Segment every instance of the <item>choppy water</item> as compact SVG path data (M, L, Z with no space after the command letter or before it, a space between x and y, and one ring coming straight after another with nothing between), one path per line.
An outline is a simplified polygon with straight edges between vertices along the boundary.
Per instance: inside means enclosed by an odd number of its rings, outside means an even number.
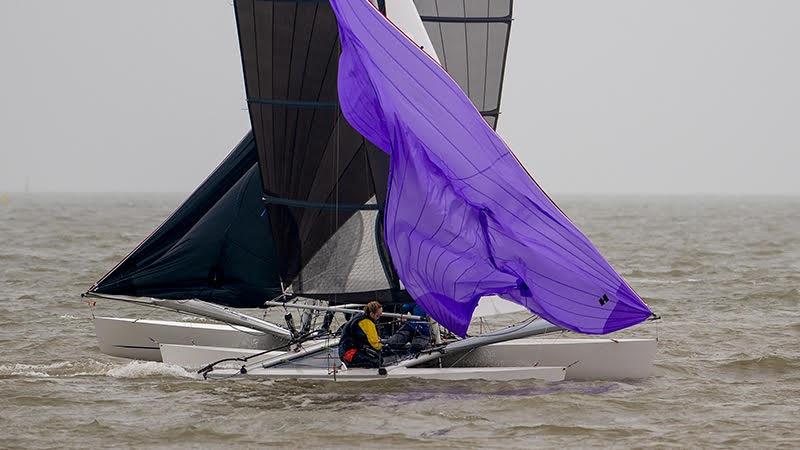
M137 244L181 201L179 195L17 195L0 204L0 447L253 447L263 445L325 447L370 446L393 447L609 447L649 446L752 447L800 447L800 198L651 198L569 197L556 200L664 320L616 334L620 336L656 336L660 339L655 376L639 382L437 382L387 381L364 383L201 381L182 369L158 363L130 362L101 355L96 347L90 311L78 296ZM106 305L103 312L132 318L142 313L125 305Z

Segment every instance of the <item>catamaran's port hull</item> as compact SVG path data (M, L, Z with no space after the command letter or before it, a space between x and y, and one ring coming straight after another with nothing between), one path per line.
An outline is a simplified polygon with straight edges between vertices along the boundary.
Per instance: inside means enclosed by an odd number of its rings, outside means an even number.
M234 325L122 318L96 317L94 321L100 350L104 353L113 356L131 359L157 361L162 361L159 344L163 343L205 346L218 346L237 349L265 349L279 346L285 343L284 339L258 331Z
M273 380L288 379L300 379L338 381L374 381L388 379L415 378L433 380L447 380L451 381L466 380L506 381L521 380L564 381L566 367L490 367L476 368L472 367L452 368L416 368L398 367L389 369L386 375L379 375L377 369L350 369L334 373L327 369L307 369L293 368L287 369L275 368L250 370L245 374L239 374L237 369L219 369L209 373L209 378L218 378L227 379L233 377L267 379Z
M474 349L465 354L445 355L442 359L442 368L468 368L478 370L486 368L533 367L555 366L567 368L565 376L567 380L614 380L646 378L651 375L656 351L656 341L652 339L556 339L546 338L529 338L492 344ZM191 369L196 369L225 358L244 358L258 351L245 349L161 344L162 361ZM337 361L336 350L332 348L330 360ZM438 360L433 360L433 364L438 366Z

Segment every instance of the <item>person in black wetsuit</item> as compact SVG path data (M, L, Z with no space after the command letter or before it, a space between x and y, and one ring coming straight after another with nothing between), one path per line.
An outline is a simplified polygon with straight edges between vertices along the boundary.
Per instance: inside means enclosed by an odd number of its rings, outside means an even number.
M415 303L407 303L402 306L400 312L404 314L409 313L421 317L423 320L409 320L405 322L401 328L386 340L382 341L391 353L402 354L408 352L418 352L426 348L430 345L431 337L429 324L427 320L427 314L425 310Z

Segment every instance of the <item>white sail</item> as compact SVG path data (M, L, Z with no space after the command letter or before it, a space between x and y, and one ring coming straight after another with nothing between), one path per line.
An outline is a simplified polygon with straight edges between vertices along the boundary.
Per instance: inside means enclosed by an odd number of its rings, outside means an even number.
M421 19L413 0L386 0L386 17L432 58L436 61L440 62L439 58Z
M510 301L505 300L497 296L489 296L481 299L472 316L473 319L498 315L527 311L527 309L521 305Z
M304 267L297 278L303 283L293 286L294 291L309 294L318 294L348 292L366 292L390 289L379 255L379 249L375 233L378 210L363 210L355 213L331 236ZM375 204L377 200L373 197L366 203Z

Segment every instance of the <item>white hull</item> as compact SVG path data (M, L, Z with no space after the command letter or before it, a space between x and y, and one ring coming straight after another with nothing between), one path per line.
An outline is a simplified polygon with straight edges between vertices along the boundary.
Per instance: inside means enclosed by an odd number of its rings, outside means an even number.
M569 380L614 380L646 378L651 375L656 349L656 341L652 339L544 339L529 338L492 344L474 349L466 355L446 356L442 361L442 366L478 371L488 368L539 367L567 367L565 377ZM245 358L259 351L246 349L162 344L161 349L164 362L192 369L197 369L224 358ZM332 349L331 360L337 361L336 350ZM282 353L273 351L271 357ZM230 363L239 366L243 364Z
M263 352L263 350L207 346L199 346L175 344L160 344L161 357L161 361L168 364L175 365L191 370L197 370L207 365L223 359L244 358ZM263 358L270 358L283 355L286 352L278 351L265 353ZM229 364L223 364L222 367L228 366L233 367L240 367L244 362L232 362Z
M287 369L274 368L249 370L246 374L242 375L235 369L217 369L209 374L209 378L229 378L237 375L242 377L268 379L305 379L335 381L364 381L390 379L415 378L434 380L478 380L501 381L524 380L560 381L564 380L566 368L562 367L510 367L488 368L413 368L399 367L394 369L390 368L386 375L379 375L377 369L354 369L340 370L335 373L328 369L303 369L299 368Z
M154 320L101 317L96 317L94 321L100 350L107 355L140 360L163 361L159 345L163 343L205 346L219 346L237 349L265 349L281 345L284 341L272 335L239 326Z
M567 366L566 380L611 380L648 378L652 373L653 363L657 348L656 339L559 338L543 338L527 338L492 344L474 349L459 360L459 355L444 359L443 364L453 363L457 366L490 367L525 366Z

